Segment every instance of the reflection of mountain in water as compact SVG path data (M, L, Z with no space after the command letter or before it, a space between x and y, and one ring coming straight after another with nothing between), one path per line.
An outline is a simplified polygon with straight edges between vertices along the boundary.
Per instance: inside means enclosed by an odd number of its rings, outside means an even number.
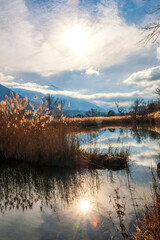
M39 201L41 211L45 205L45 207L53 208L56 201L58 201L64 204L68 205L75 201L84 190L83 185L89 186L87 190L92 194L98 189L100 184L97 171L84 172L80 174L78 172L70 170L63 170L59 171L54 169L37 167L31 166L27 164L22 164L18 163L18 165L13 164L1 166L0 175L0 211L3 213L8 210L14 209L15 208L24 210L31 209Z

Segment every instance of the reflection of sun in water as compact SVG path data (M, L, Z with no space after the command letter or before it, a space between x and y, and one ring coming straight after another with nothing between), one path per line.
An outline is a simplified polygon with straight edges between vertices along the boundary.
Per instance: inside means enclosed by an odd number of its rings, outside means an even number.
M80 208L85 214L89 209L90 205L88 201L86 200L81 200L80 203Z
M66 32L64 37L65 43L69 49L74 51L77 52L81 52L85 47L88 41L88 38L87 33L81 26L77 25L75 25L75 26L71 28L67 31Z

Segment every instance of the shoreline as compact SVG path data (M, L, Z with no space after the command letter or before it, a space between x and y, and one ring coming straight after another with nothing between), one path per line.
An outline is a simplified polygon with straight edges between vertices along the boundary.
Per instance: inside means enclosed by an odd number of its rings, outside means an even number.
M66 117L66 121L68 124L72 124L77 126L78 127L97 127L110 124L111 125L120 124L124 125L129 124L151 124L153 125L160 124L160 111L157 112L148 114L144 116L138 116L136 117L136 121L134 121L133 117L130 115L121 116L105 117L100 116L94 117L86 117L80 118L81 117L76 117L70 118L72 117Z

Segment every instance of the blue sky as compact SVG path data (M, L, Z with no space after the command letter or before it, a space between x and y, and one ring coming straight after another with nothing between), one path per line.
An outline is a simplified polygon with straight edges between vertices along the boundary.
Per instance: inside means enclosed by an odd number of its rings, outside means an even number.
M0 83L11 88L23 88L28 90L43 91L42 85L49 85L53 84L62 89L61 94L84 99L96 104L104 108L108 109L115 106L114 102L119 101L122 106L130 104L137 97L147 99L155 98L154 91L160 84L160 47L155 44L141 45L137 43L146 35L139 27L154 21L154 14L149 14L156 6L158 1L128 0L117 0L113 1L109 0L91 0L87 1L83 0L63 0L59 1L51 0L2 0L0 3L0 72Z

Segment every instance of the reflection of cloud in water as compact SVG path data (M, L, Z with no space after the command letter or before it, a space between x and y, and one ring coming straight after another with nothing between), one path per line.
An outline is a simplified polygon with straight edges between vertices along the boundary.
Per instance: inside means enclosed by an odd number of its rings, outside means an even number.
M81 149L94 149L95 148L100 150L104 149L102 150L107 150L109 146L109 144L105 143L107 144L99 144L101 145L97 144L92 144L86 145L88 144L84 145L81 145ZM123 145L119 143L119 144L114 145L116 144L112 144L110 145L114 148L120 147L119 148L123 147L123 146ZM127 145L125 144L124 146L130 146L129 144Z
M135 160L136 165L139 165L149 167L155 167L156 169L157 165L157 161L158 157L155 151L148 151L150 150L146 151L142 153L136 153L131 155L130 158L131 160Z
M78 172L70 170L57 170L51 169L18 164L18 166L8 165L1 167L0 176L0 210L5 213L0 215L0 239L10 240L13 239L35 240L44 239L81 239L85 238L96 239L107 239L107 236L101 233L105 231L113 231L112 225L108 221L107 211L111 211L114 217L116 216L113 206L110 202L109 196L114 194L114 189L119 188L120 197L125 196L126 204L126 215L127 221L132 220L133 204L131 194L136 197L135 202L141 203L141 199L144 193L150 198L151 174L149 168L151 165L156 167L156 163L158 155L157 153L159 148L158 143L154 139L144 138L139 144L136 139L131 137L131 133L127 130L127 135L123 129L123 135L118 129L115 132L103 131L98 138L96 146L105 150L107 145L105 141L111 140L112 147L122 147L122 142L125 142L125 146L130 146L131 152L130 158L136 162L127 170L115 172L107 170L100 171L84 171ZM92 143L89 147L96 147ZM87 146L86 142L82 147ZM117 218L113 219L118 222ZM105 226L102 225L106 221Z
M18 168L18 169L11 168L7 175L1 176L1 190L4 190L3 181L5 177L9 177L10 180L6 186L8 190L5 194L5 199L8 199L7 210L12 204L11 199L17 206L17 201L14 197L18 196L19 210L15 208L10 211L5 210L5 215L0 215L1 221L3 217L3 223L0 227L0 238L5 235L8 230L12 232L12 238L16 239L17 233L20 240L25 232L23 239L43 239L48 234L56 239L59 236L69 239L75 234L80 234L83 228L84 235L93 234L100 240L100 236L102 221L100 215L107 219L107 211L109 210L114 212L113 206L109 202L109 196L113 194L113 189L119 187L121 196L125 195L127 203L127 218L130 220L129 213L133 211L133 207L130 200L130 193L128 187L128 180L126 172L114 173L111 179L109 170L99 171L98 175L94 172L88 175L85 173L70 172L69 175L64 172L65 176L57 174L54 170L47 173L30 168L25 170ZM25 194L26 194L28 200L29 194L32 196L33 205L32 209L28 208L23 211L23 206L29 204L24 200ZM144 190L144 184L137 186L136 191L142 194ZM113 231L111 225L107 223L106 228ZM12 230L19 225L18 232ZM80 203L84 198L85 202L80 207ZM40 209L43 201L43 206L42 213ZM148 191L148 186L145 181L145 185ZM18 182L20 175L22 180ZM39 201L36 200L39 195ZM96 229L93 224L97 225ZM102 239L106 239L105 235ZM129 184L134 185L134 182ZM29 193L27 189L30 189Z
M101 149L107 149L109 145L109 144L114 147L119 147L119 148L124 146L128 146L132 148L135 147L136 150L140 149L140 151L145 149L149 149L153 150L153 149L157 151L159 150L159 146L158 145L156 146L154 142L154 144L150 143L144 143L140 144L130 141L123 143L116 143L112 142L108 143L109 142L98 144L99 143L93 144L82 144L81 147L82 149L93 148L95 147Z
M122 132L120 129L116 129L116 131L112 133L108 131L104 131L100 134L99 135L98 133L96 138L94 138L94 142L86 143L88 142L82 143L81 148L89 151L90 150L96 149L101 152L109 151L108 150L109 146L111 146L113 150L117 148L120 149L125 148L129 148L130 150L130 159L136 162L135 163L135 164L144 166L149 167L156 167L157 162L158 158L159 145L157 141L155 141L153 132L146 133L148 132L145 129L144 136L142 130L136 134L136 132L132 132L131 130L125 130L124 128ZM137 134L140 139L141 133L142 135L142 139L141 143L137 142ZM149 137L152 136L152 138ZM156 136L157 138L157 133Z

